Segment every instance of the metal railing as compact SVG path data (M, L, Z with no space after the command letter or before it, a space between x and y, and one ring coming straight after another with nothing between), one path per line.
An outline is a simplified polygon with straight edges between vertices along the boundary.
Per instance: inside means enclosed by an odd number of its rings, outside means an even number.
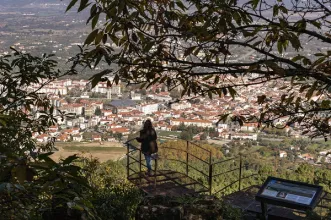
M246 155L240 155L236 157L224 159L216 162L212 161L212 153L210 150L206 149L195 143L186 140L186 149L182 149L174 147L160 146L159 151L168 151L168 154L160 155L160 159L179 162L185 166L184 170L184 174L197 182L201 182L193 176L193 172L197 172L207 179L207 184L200 183L206 190L209 194L220 198L226 195L227 192L232 193L244 190L254 185L249 183L243 184L243 181L253 178L259 175L258 173L259 167L248 161ZM132 145L131 139L124 144L127 146L127 175L128 179L131 175L143 172L142 171L142 167L147 167L142 161L142 153L140 149ZM331 200L331 195L326 193L320 200L319 204L317 206L321 211L326 210L330 210ZM166 158L170 151L176 151L185 154L184 160L180 159L184 157L174 158ZM222 184L226 183L226 185L219 189L214 184L216 177L219 181L221 176ZM201 149L200 152L204 152L204 159L191 152L194 152L193 148ZM208 169L201 169L201 164L208 166ZM132 166L138 164L136 171ZM200 161L200 164L194 161ZM249 171L248 176L246 171ZM226 190L230 188L232 190Z
M207 188L210 195L212 194L216 195L237 183L238 183L238 191L242 190L242 180L250 178L258 174L246 176L244 174L244 167L247 166L243 161L244 156L240 156L235 158L232 158L215 162L212 161L212 156L213 156L211 151L195 143L186 140L186 149L183 149L172 147L163 146L158 149L161 151L167 151L169 152L174 151L185 154L185 159L177 158L169 158L166 154L159 157L164 160L179 162L185 166L185 175L198 182L206 188ZM146 165L142 163L142 153L140 149L133 146L131 143L131 139L124 144L127 146L127 174L128 178L133 174L142 173L142 166L146 167ZM213 192L214 188L214 179L220 176L223 176L223 179L227 179L227 175L233 175L234 171L238 173L238 178L222 188L217 190L216 192ZM238 161L239 166L232 168L230 165L228 170L224 170L215 174L214 172L218 170L219 167L225 167L224 164L234 161ZM202 183L200 180L193 175L193 171L198 173L207 180L207 184ZM204 154L204 159L191 152L198 152L193 150L194 148L198 149ZM131 166L138 163L138 170L134 170ZM206 165L208 169L201 169L201 164ZM194 162L196 161L202 162L200 164Z
M131 170L134 173L136 173L136 170L132 169L132 167L131 165L138 163L139 167L139 172L143 171L142 170L142 166L143 166L147 167L143 164L142 163L142 153L140 149L135 147L135 146L130 143L135 139L132 139L127 141L123 144L127 146L127 155L126 153L127 164L126 169L127 167L127 177L131 176L130 173ZM139 153L138 161L135 156L133 156L136 151L140 152ZM134 161L132 162L130 162L130 159Z
M189 141L186 141L186 149L181 149L170 147L162 147L162 149L168 150L172 151L171 150L184 153L186 158L185 161L184 161L177 159L170 159L165 156L164 159L169 160L176 161L184 164L185 166L185 175L193 179L198 182L200 181L193 176L191 175L191 171L195 171L199 173L208 180L208 184L207 186L202 183L201 184L208 189L208 190L211 194L211 181L210 172L212 168L211 167L212 154L210 150L204 148L199 145ZM197 155L192 154L191 152L195 152L191 149L195 148L200 149L200 150L208 155L208 159L203 159L201 158ZM189 162L195 160L197 160L208 166L208 170L207 171L203 170L200 170L199 167L198 167L193 164Z
M225 164L229 164L228 169L224 169L220 172L216 174L212 174L212 180L216 177L223 176L223 179L226 179L231 176L233 177L237 176L237 178L221 188L222 189L217 189L217 191L212 193L216 196L220 193L223 197L225 194L225 190L235 185L235 184L239 184L236 186L238 187L236 191L240 191L243 190L242 185L243 180L246 180L254 177L258 175L258 173L257 172L252 174L246 175L245 176L245 171L248 170L252 172L253 171L257 171L253 169L247 169L249 168L249 164L246 160L245 162L246 156L244 155L240 155L237 157L230 158L223 160L219 161L212 164L213 169L215 169L218 167L226 167ZM234 164L238 164L238 166L234 166L230 166ZM247 186L250 187L251 185ZM236 173L238 174L233 174Z
M181 160L181 158L168 158L166 154L164 155L160 155L159 159L178 162L185 166L185 175L190 178L199 183L199 180L194 177L195 176L190 175L193 170L199 173L203 176L208 179L208 187L202 183L199 184L207 189L211 194L211 175L210 177L212 167L211 166L212 155L211 151L200 146L199 145L189 141L186 141L186 149L182 149L178 148L164 146L159 148L159 151L174 151L186 154L185 155L185 160ZM142 172L142 166L147 167L142 161L142 151L131 143L134 139L124 142L127 148L127 177L129 178L133 175ZM204 152L208 154L208 159L203 159L196 155L190 152L194 152L191 148L197 148ZM195 161L193 160L197 160L207 165L209 170L205 171L206 170L200 170L199 167L194 165L194 163L190 163L190 161ZM133 169L133 165L138 165L138 170ZM155 161L157 165L157 160L155 160Z

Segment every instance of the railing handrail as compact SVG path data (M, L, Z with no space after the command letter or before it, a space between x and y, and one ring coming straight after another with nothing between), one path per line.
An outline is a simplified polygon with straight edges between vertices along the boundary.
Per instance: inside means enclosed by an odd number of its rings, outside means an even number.
M238 192L241 190L241 181L252 176L257 175L255 174L244 177L242 173L242 169L244 166L243 159L247 155L241 155L216 162L212 162L212 155L211 151L204 148L190 141L186 141L186 149L177 148L173 147L169 147L165 146L159 148L162 149L167 149L185 153L186 155L186 160L181 160L164 157L164 159L178 162L183 163L186 167L186 174L189 178L189 170L191 169L196 171L203 175L203 176L208 178L208 184L207 188L209 188L209 193L212 194L213 178L217 176L223 175L232 172L239 171L238 179L214 193L214 195L219 193L236 183L239 182ZM130 163L130 158L134 160L135 162L139 163L139 170L141 173L141 165L143 165L141 159L142 152L140 148L136 147L131 143L136 138L128 140L124 143L127 147L127 167L134 163ZM223 163L231 161L236 161L239 160L239 166L233 169L229 168L229 169L223 172L217 174L213 174L213 170L218 166ZM189 163L189 155L208 165L208 169L206 172L202 171L196 167ZM191 153L190 147L197 147L209 153L208 158L203 159ZM128 154L134 151L139 151L139 161ZM133 170L129 166L127 171L129 177L129 170ZM134 148L134 150L130 151L129 147ZM136 173L139 171L133 171Z
M186 141L195 146L196 147L197 147L209 153L211 153L211 151L205 148L204 148L197 144L191 141L182 139L180 138L176 138L179 140ZM122 144L125 144L123 145L129 144L133 141L137 139L135 138L131 138L133 139L128 140Z
M197 147L203 150L209 152L207 153L211 153L211 151L207 149L202 147L195 143L191 141L181 139L179 140L187 141L191 144L195 146L196 147Z
M230 158L223 160L212 163L212 165L215 165L223 163L230 161L236 160L241 158L237 157L233 157L231 158Z
M186 149L187 150L183 149L171 147L161 147L164 149L169 149L178 151L186 153L186 160L179 160L175 159L165 158L167 160L176 161L182 163L186 165L186 173L187 177L193 179L188 174L188 168L192 169L202 174L203 176L208 178L208 187L206 187L202 182L201 184L203 187L209 188L209 193L215 196L220 193L222 193L221 196L225 196L225 190L230 187L237 183L238 183L238 191L244 190L254 185L252 185L241 189L241 181L259 175L258 173L254 172L248 175L244 175L242 171L246 164L247 163L243 162L247 155L240 155L235 157L227 158L223 160L211 163L211 151L207 150L196 144L190 141L186 141L187 144ZM136 163L139 163L139 170L141 173L141 166L147 167L142 163L141 158L142 152L140 148L136 147L131 143L135 138L122 143L127 146L127 174L129 178L129 171L136 173L138 172L129 166ZM212 192L213 178L222 175L227 174L231 172L236 172L234 171L239 171L238 178L215 192ZM208 174L200 170L188 163L188 156L190 155L208 165L209 165L209 172ZM225 171L220 173L214 174L213 173L214 168L219 165L230 161L237 162L235 161L239 160L239 166L235 168L231 167ZM189 151L189 144L193 144L193 146L198 147L208 152L209 152L209 159L204 160L196 156ZM139 159L137 159L130 154L135 151L139 151ZM322 197L320 200L331 201L331 199ZM318 207L327 208L327 206L323 206L319 204ZM134 160L130 164L130 159ZM130 151L130 147L134 149Z
M215 165L229 161L233 160L237 160L238 159L248 157L244 154L241 154L241 155L225 159L226 160L221 160L213 163L211 164Z
M230 170L220 173L216 174L213 174L212 177L214 177L225 174L232 172L233 172L240 169L240 167L237 167L237 168Z
M162 147L162 149L167 149L179 151L187 153L192 156L201 161L202 162L203 162L209 165L209 162L206 160L204 160L198 157L193 154L189 153L187 150L175 148L173 147Z
M191 178L189 175L189 168L198 172L204 176L211 180L211 173L210 171L212 170L211 163L211 151L200 146L192 142L188 141L186 141L186 149L177 148L173 147L169 147L165 146L159 148L162 149L166 149L173 150L178 152L182 152L186 154L186 160L182 160L172 159L164 157L164 159L178 162L182 163L187 166L186 167L186 175ZM131 171L135 173L139 172L133 170L130 166L136 162L140 164L139 170L140 173L141 171L141 164L142 166L141 156L142 152L141 149L133 145L134 144L130 143L136 139L134 138L123 143L127 148L127 176L131 176L129 171ZM189 163L189 156L191 156L208 165L209 170L205 172L200 170L197 167L191 166L194 165ZM191 153L190 148L191 147L196 147L201 149L208 153L208 159L203 159ZM129 155L130 153L138 150L139 154L139 160ZM204 187L209 188L211 193L211 181L209 181L208 184L209 187L204 186ZM134 160L135 162L134 163L130 163L130 159ZM134 149L130 151L130 148Z

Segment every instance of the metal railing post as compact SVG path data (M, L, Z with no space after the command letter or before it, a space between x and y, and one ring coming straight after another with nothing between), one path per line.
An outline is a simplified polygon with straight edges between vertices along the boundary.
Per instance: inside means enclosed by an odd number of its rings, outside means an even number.
M189 167L188 165L189 153L188 155L189 145L189 141L187 141L186 152L186 175L188 176Z
M241 191L241 183L242 169L242 155L241 154L239 155L240 161L239 167L240 165L239 170L239 190L237 191Z
M127 178L129 178L129 143L127 143Z
M141 158L142 160L142 154L141 150L139 150L140 154L139 152L139 174L141 174L142 170L141 171L142 167L142 163Z
M158 161L159 160L155 159L155 166L154 181L154 189L156 192L157 179L157 175Z
M209 160L209 192L211 196L212 193L212 182L213 172L212 157L212 156L210 151Z

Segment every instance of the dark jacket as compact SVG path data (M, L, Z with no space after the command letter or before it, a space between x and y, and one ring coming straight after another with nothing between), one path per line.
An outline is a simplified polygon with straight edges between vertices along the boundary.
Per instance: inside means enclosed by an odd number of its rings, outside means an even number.
M157 139L157 135L155 130L154 129L151 129L147 130L141 130L140 133L140 137L136 137L137 141L141 143L141 147L142 153L147 154L149 154L156 153L158 149L156 139Z

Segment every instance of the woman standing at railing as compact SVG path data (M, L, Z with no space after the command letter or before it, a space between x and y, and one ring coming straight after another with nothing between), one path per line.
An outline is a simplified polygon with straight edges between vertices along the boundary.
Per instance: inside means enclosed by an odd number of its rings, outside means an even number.
M140 136L136 138L137 141L141 143L141 150L145 157L146 163L147 168L148 170L146 174L149 175L151 175L151 169L152 171L151 162L151 156L152 154L157 152L158 150L157 141L156 143L157 137L157 135L155 130L150 119L147 119L144 124L143 128L140 132Z

